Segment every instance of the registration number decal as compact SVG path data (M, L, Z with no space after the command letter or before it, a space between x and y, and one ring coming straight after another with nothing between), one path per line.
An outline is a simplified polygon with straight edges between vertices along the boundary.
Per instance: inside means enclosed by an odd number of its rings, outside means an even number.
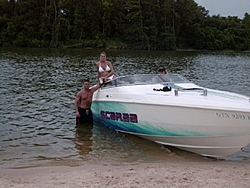
M216 112L216 116L222 118L232 119L243 120L250 120L250 115L247 115L237 114L226 113L222 112L224 113Z

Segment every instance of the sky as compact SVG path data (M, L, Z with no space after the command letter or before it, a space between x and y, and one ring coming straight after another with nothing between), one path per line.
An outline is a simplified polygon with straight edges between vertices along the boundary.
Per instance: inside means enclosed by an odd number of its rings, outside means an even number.
M219 15L222 16L226 16L224 17L231 16L237 16L242 19L243 17L244 19L244 15L247 11L248 14L250 14L250 0L194 0L197 4L202 6L205 7L206 10L209 10L209 16L221 14Z

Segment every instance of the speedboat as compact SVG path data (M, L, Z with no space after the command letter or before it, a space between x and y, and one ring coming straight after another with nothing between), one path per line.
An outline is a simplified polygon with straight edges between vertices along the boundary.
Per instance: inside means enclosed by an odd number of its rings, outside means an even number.
M92 107L91 105L94 119L119 132L132 134L157 143L178 148L205 156L220 158L232 155L239 151L250 143L250 98L246 96L230 92L217 90L201 87L191 82L179 74L142 74L140 75L131 75L118 77L104 84L99 90L94 93Z

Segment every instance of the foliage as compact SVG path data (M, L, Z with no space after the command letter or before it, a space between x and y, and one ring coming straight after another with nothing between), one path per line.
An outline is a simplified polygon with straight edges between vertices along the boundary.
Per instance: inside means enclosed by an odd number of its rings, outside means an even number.
M210 16L208 10L200 6L193 0L88 0L0 0L0 28L1 32L0 43L1 46L42 47L89 47L100 48L111 47L122 48L147 49L175 50L179 48L187 48L210 50L250 50L250 16L247 12L242 20L235 16L223 17L216 15Z

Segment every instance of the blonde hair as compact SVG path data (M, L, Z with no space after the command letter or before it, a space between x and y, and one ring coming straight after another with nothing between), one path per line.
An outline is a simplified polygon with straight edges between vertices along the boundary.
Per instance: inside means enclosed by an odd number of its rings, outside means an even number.
M101 52L100 55L102 55L102 54L106 56L106 52Z

